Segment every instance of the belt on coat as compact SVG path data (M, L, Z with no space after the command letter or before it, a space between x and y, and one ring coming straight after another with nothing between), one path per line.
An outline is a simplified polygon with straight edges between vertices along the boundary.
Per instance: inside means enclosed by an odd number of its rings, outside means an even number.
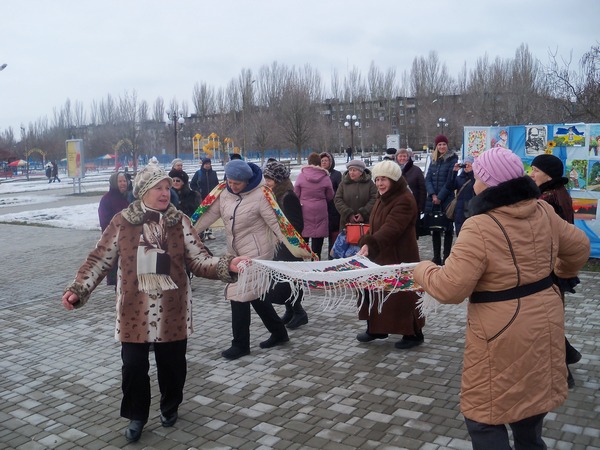
M511 300L528 296L541 291L553 285L553 279L549 274L547 277L532 283L515 287L500 291L487 291L473 292L470 297L470 303L483 303L504 301Z

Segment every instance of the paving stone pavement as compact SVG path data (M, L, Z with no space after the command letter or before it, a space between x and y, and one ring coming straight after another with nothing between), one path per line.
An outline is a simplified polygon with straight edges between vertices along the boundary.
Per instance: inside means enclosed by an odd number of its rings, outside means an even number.
M102 284L85 307L72 313L63 309L60 302L63 287L74 277L75 271L98 238L98 232L0 224L2 267L0 274L0 348L0 447L24 450L51 449L273 449L468 449L472 447L458 406L466 309L459 306L443 306L427 320L424 345L406 352L395 349L393 344L400 336L367 344L357 342L355 337L365 326L357 320L352 307L335 311L323 310L318 294L305 301L310 323L291 332L288 345L263 351L257 344L269 335L253 312L252 354L234 362L224 360L219 352L228 347L231 339L229 304L223 300L221 282L193 278L195 331L189 340L187 383L179 420L172 429L160 426L155 368L151 366L153 400L150 419L139 442L128 445L123 434L127 421L119 416L120 396L120 345L113 339L114 315L114 290ZM567 296L567 335L584 356L572 369L577 383L565 404L548 415L543 434L549 449L600 449L600 363L598 354L600 327L600 274L583 273L577 294ZM225 249L222 231L216 231L217 239L208 243L216 255ZM422 258L430 257L430 239L421 239Z

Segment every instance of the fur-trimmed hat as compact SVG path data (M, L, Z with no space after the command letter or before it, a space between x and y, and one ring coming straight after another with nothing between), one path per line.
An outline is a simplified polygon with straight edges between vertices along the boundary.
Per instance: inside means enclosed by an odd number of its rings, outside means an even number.
M398 164L390 160L386 160L376 164L371 171L373 179L383 176L388 178L394 181L398 181L402 174L402 170Z
M283 164L277 161L268 163L263 171L263 176L273 180L277 183L279 183L290 177L290 172L288 168Z
M225 174L229 180L242 181L247 181L251 179L253 175L252 168L246 162L239 159L234 159L227 163L224 168Z
M147 191L165 179L169 181L169 185L172 186L172 180L168 174L158 165L158 160L154 157L152 157L149 162L150 163L138 172L133 182L133 196L140 200Z
M485 151L478 156L473 163L473 173L485 184L490 187L496 186L504 182L520 177L524 175L524 168L521 159L514 153L511 150L500 147L495 147Z
M354 168L359 170L363 173L366 169L366 164L361 160L352 160L346 164L347 169Z
M446 136L444 135L437 135L434 141L434 148L441 142L446 142L444 143L448 144L448 140Z
M189 177L187 173L182 170L179 170L173 169L168 173L169 177L174 178L178 178L182 180L184 184L187 184L189 180Z

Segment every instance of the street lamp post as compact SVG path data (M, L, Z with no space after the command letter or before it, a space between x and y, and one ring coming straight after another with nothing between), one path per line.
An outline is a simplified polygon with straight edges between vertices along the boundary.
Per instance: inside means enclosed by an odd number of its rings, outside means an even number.
M344 126L348 129L350 129L351 139L351 144L352 154L354 151L354 128L356 128L360 127L360 123L357 119L359 118L355 115L347 115L346 118L346 122L344 122Z
M441 116L438 120L437 125L438 128L440 128L440 133L443 134L444 130L445 127L446 129L449 125L446 118L442 117Z
M185 121L182 109L177 112L169 110L166 110L166 112L168 119L165 123L167 128L172 127L174 136L175 150L175 158L179 158L179 146L178 135L180 131L184 128Z

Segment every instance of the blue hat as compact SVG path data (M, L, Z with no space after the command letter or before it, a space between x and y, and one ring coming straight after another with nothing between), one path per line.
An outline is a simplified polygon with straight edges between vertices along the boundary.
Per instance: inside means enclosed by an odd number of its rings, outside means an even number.
M203 165L207 163L211 163L211 159L209 158L203 158L201 161L201 165Z
M241 160L233 160L226 164L224 170L226 175L228 179L238 181L247 181L251 179L254 173L249 165L245 162Z

